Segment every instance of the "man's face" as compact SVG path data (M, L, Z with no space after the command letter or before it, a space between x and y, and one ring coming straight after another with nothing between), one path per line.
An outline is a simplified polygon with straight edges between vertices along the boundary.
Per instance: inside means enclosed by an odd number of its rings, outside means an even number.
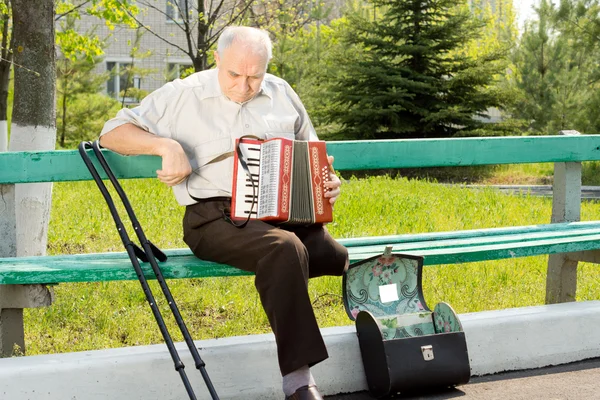
M241 103L249 100L255 96L258 92L266 72L267 61L266 56L260 52L252 51L251 47L235 42L230 47L223 51L221 58L215 51L215 59L218 69L218 80L222 91L230 100Z

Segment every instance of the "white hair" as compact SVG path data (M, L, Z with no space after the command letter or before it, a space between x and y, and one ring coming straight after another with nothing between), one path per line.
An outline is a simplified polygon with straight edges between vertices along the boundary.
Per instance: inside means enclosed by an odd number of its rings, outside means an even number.
M218 40L217 47L217 52L221 57L225 49L229 48L235 41L251 47L258 52L263 52L264 50L268 62L272 57L272 44L268 33L264 30L251 27L241 26L229 26L223 30Z

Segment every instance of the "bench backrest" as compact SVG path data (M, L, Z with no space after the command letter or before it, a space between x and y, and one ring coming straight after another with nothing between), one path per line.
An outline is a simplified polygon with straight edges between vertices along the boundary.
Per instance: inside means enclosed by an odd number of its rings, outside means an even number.
M328 154L335 156L334 166L338 170L365 170L397 168L440 167L551 162L574 162L600 160L600 135L579 135L573 136L478 137L474 138L418 139L359 141L339 141L327 143ZM12 152L0 153L0 184L42 182L52 182L90 180L90 175L76 150L65 150L61 151L29 152ZM156 170L161 168L159 157L148 156L125 157L106 151L106 157L118 178L147 178L156 176Z

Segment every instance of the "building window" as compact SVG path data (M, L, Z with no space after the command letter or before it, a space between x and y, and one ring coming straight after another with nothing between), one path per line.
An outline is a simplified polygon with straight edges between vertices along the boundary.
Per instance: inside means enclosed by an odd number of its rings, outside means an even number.
M179 78L184 78L188 76L195 71L193 69L191 63L168 63L167 70L167 74L166 81L169 82Z
M183 21L183 13L185 12L186 0L166 0L166 15L168 21Z
M112 97L128 103L135 102L135 98L127 96L123 99L123 95L126 95L125 91L133 88L140 89L141 85L141 77L133 75L131 70L132 66L132 63L122 62L112 62L110 61L106 63L107 71L110 71L110 77L107 82L107 94Z

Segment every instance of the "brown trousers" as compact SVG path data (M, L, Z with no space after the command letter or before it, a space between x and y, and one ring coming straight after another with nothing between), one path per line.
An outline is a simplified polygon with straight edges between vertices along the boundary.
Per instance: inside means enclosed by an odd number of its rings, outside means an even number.
M226 264L255 273L255 285L275 336L281 373L285 375L305 365L311 366L327 358L328 354L313 311L307 288L309 278L325 275L341 275L348 262L347 249L335 241L321 224L304 227L277 227L261 221L252 220L241 230L224 219L223 211L230 208L230 199L206 199L196 204L187 206L183 222L184 240L196 256L202 259Z

